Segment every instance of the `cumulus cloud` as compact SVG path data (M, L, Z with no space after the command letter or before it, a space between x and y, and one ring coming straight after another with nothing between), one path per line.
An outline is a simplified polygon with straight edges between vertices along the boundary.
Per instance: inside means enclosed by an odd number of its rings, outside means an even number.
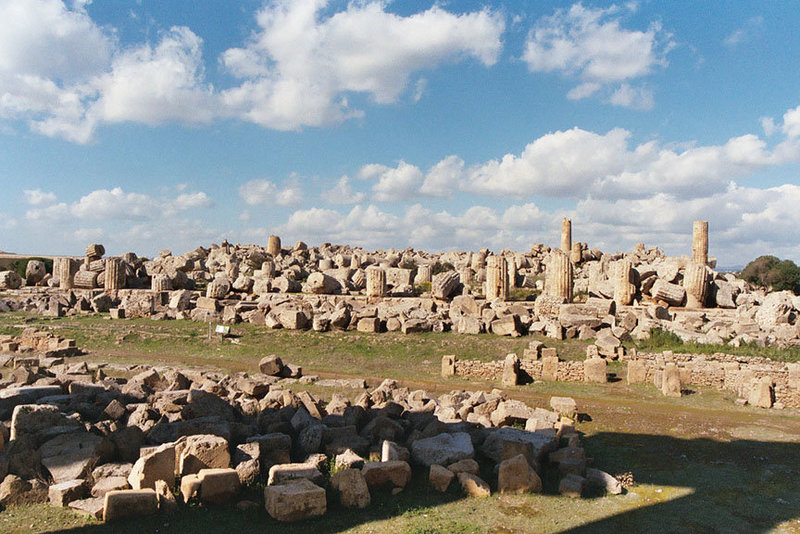
M566 94L569 99L582 99L596 94L604 87L616 87L608 101L613 104L638 109L650 109L652 105L652 94L642 88L634 89L629 85L620 83L641 78L667 65L667 54L674 45L669 34L663 30L660 23L653 21L645 31L622 28L622 16L630 7L591 8L578 3L567 9L559 9L551 16L544 17L537 21L527 37L522 57L531 72L555 72L570 79L577 79L580 83Z
M23 194L27 203L33 206L46 206L55 203L57 198L55 194L51 192L45 192L40 189L33 190L23 190Z
M631 132L618 127L603 134L576 128L548 133L532 141L518 154L507 153L500 158L468 165L457 155L447 156L431 167L423 177L416 166L403 162L395 169L378 164L363 165L357 176L366 179L379 179L385 181L386 194L376 195L375 200L410 200L418 194L451 198L457 192L512 198L539 196L580 199L590 196L597 198L644 198L659 192L686 198L710 194L724 187L730 180L747 176L759 169L800 161L800 107L786 111L779 127L772 119L761 119L784 133L784 138L772 146L754 133L731 138L722 145L697 145L693 142L665 145L652 141L632 146L630 142Z
M255 179L247 182L239 187L239 196L245 203L251 206L264 205L270 205L291 206L299 204L303 198L303 194L299 185L293 182L283 185L283 187L278 187L274 182L263 179Z
M259 29L244 47L229 49L222 54L221 61L231 74L243 80L240 86L223 91L222 97L230 112L239 117L270 128L289 130L335 123L364 113L350 107L345 92L367 93L376 104L394 103L408 87L412 73L465 57L471 57L488 66L496 62L502 46L500 38L505 26L502 16L487 10L459 15L450 13L437 6L406 17L387 12L383 1L350 2L345 9L331 13L326 0L279 0L264 7L257 14Z
M238 80L226 90L215 89L205 78L202 39L190 29L179 25L159 33L156 41L121 47L113 27L101 26L91 19L82 1L66 5L63 0L0 1L0 20L5 21L0 41L0 119L27 121L32 131L78 143L91 143L100 124L130 122L157 125L167 122L208 123L218 118L236 118L279 130L294 130L307 126L321 126L364 115L362 110L350 108L347 96L352 92L367 94L375 104L391 104L408 91L414 73L468 57L488 66L498 61L505 24L502 16L488 10L456 15L437 6L405 17L388 12L383 1L354 2L341 9L331 9L326 0L275 0L256 13L258 29L242 47L228 49L218 58L222 66ZM425 89L424 78L417 78L411 99L418 101Z
M418 167L409 164L401 160L396 168L384 167L377 176L378 181L372 188L374 200L381 202L391 202L408 200L416 196L424 178L422 171Z
M83 221L153 221L188 210L212 207L213 200L204 192L182 194L175 198L152 197L146 194L125 191L119 187L111 189L100 189L92 191L71 204L60 202L28 210L25 215L27 220L34 222L67 222L72 220Z
M358 192L353 189L350 183L350 178L347 176L342 176L337 182L336 186L329 190L323 193L322 198L330 204L357 204L365 200L366 194L362 192Z

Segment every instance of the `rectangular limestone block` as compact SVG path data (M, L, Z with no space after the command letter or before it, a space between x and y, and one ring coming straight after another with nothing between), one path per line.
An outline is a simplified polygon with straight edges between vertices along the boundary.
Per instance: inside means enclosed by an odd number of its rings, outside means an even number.
M557 380L558 370L558 365L559 361L557 356L547 356L543 355L542 360L542 373L541 380L555 381Z
M300 520L311 517L324 515L326 511L326 494L325 490L306 479L300 479L288 483L265 487L264 492L265 507L270 516L279 521L288 522Z
M104 513L103 518L105 522L128 517L136 517L155 514L157 512L158 504L157 493L152 489L145 489L143 490L119 490L106 493L104 504Z

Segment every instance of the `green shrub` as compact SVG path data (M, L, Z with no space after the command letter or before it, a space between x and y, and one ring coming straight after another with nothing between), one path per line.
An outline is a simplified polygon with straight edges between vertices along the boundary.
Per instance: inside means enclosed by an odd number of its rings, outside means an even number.
M800 268L792 260L781 260L775 256L765 255L757 258L749 263L740 273L740 277L750 283L757 286L776 291L788 290L800 295Z
M455 267L449 262L444 262L436 261L433 265L431 270L432 276L438 274L449 271L454 271Z
M25 281L26 268L29 261L36 260L44 262L47 273L53 273L53 260L39 257L31 257L29 258L25 258L13 261L9 266L8 269L14 271Z

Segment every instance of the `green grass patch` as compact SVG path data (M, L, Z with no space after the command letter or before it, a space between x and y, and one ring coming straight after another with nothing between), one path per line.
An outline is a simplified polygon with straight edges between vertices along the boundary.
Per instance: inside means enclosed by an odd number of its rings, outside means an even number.
M745 343L738 347L719 344L703 344L695 342L684 342L680 337L673 333L659 328L651 328L649 339L635 342L636 349L647 352L658 352L668 350L678 353L699 354L725 353L738 356L751 357L755 356L769 358L776 361L793 362L800 361L800 347L788 347L760 346L756 343Z

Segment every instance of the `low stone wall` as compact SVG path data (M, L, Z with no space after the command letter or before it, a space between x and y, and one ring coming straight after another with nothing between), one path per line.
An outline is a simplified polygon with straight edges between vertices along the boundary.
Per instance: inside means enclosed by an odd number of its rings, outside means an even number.
M747 399L755 382L764 377L769 377L773 384L775 408L785 407L800 408L800 363L788 363L772 361L761 357L744 357L721 353L710 354L674 354L668 351L663 353L639 353L632 357L644 363L646 382L653 384L659 383L659 375L667 363L675 363L679 369L682 384L696 386L706 386L733 392L739 398ZM483 380L499 380L503 372L503 360L484 362L472 360L456 360L456 375ZM584 381L584 361L558 361L557 381ZM519 368L536 381L542 378L543 361L522 358ZM626 375L624 370L619 377L624 379Z

